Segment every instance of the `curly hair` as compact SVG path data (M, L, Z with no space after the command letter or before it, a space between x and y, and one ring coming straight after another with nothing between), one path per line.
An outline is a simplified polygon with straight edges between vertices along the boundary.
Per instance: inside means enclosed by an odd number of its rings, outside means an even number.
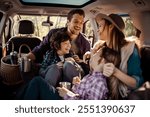
M61 42L67 41L70 40L70 36L68 35L66 31L59 31L55 32L51 37L50 40L50 47L55 50L57 50L61 49Z

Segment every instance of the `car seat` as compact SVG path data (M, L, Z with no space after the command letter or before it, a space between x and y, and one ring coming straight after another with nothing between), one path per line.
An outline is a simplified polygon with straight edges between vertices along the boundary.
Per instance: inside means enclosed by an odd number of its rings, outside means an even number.
M9 39L8 44L7 50L8 49L7 53L9 54L12 50L13 44L14 46L14 51L15 51L19 52L19 47L23 44L27 44L30 48L31 50L36 46L40 44L41 40L39 37L33 36L34 30L34 25L32 21L27 20L23 20L19 21L19 32L18 30L19 36L15 36ZM26 47L22 47L22 51L21 52L26 53L30 52L29 51Z
M142 74L144 78L144 81L150 81L150 71L149 73L150 69L150 46L143 46L141 49L141 64Z

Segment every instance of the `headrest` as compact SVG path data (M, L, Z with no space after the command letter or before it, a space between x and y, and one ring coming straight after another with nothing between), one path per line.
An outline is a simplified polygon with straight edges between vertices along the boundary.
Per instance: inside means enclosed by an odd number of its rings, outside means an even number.
M26 20L21 20L19 23L19 34L33 34L34 32L34 25L32 21Z

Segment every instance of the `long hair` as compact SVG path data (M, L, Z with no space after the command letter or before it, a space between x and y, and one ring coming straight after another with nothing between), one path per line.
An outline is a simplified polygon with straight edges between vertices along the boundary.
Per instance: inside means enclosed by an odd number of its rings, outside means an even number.
M114 27L110 35L110 40L109 44L111 44L107 46L109 46L114 50L118 51L119 53L121 49L127 42L125 39L125 37L124 33L119 30L114 26ZM107 25L110 25L112 23L107 20L105 20Z
M118 62L112 61L112 62L115 66L115 67L119 68L121 61L121 49L126 43L127 45L127 41L125 39L124 33L119 30L114 26L114 27L110 33L110 39L108 47L111 47L111 49L117 52L119 57L115 58L119 60L115 60ZM119 86L121 82L118 78L113 77L115 76L110 76L112 77L108 78L108 87L110 91L110 99L119 99ZM106 21L106 25L110 25L112 23L107 20L104 20Z
M112 63L117 67L119 67L121 59L120 54L116 51L106 46L105 45L102 49L102 54L101 55L105 60L106 63L110 62L108 63Z

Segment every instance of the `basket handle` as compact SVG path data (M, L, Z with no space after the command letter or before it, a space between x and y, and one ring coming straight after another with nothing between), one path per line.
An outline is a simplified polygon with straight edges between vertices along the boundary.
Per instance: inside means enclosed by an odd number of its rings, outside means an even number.
M21 57L21 50L23 46L27 47L30 52L31 52L31 51L30 47L26 44L22 44L19 48L19 57Z

